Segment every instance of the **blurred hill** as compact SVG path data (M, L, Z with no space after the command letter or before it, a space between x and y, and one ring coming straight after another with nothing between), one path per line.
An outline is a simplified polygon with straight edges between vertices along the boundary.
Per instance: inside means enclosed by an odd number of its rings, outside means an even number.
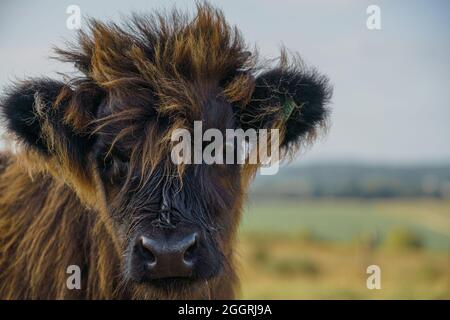
M320 164L316 165L282 167L276 176L257 176L250 192L251 198L296 198L317 198L326 197L349 198L415 198L420 197L445 198L450 197L450 165L434 166L382 166L354 164Z

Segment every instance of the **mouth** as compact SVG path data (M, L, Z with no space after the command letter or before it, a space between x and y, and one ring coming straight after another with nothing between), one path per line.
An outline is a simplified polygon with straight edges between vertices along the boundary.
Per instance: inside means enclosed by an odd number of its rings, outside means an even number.
M173 277L168 278L154 279L142 281L140 283L145 286L157 289L166 289L175 291L179 291L195 287L202 283L206 282L208 280L197 280L189 278Z
M144 275L131 274L129 278L130 284L134 282L135 291L137 299L194 299L209 299L211 292L211 287L222 274L222 268L216 270L216 272L194 277L180 277L150 278Z
M203 292L208 289L208 284L214 281L214 279L220 277L222 270L221 263L220 266L215 267L203 268L207 266L200 266L199 270L187 277L171 276L156 278L147 273L143 269L133 267L127 270L125 277L142 289L151 292L159 292L163 294L180 294L188 292Z
M175 278L169 278L155 279L137 282L138 281L132 281L136 284L134 292L134 299L160 299L169 300L176 299L174 300L197 299L211 299L211 292L214 279L202 279L180 278L173 277Z
M135 283L142 286L154 289L187 290L185 289L194 288L206 284L211 281L220 276L221 272L221 267L213 271L215 272L210 272L201 276L181 277L171 277L155 278L149 277L144 274L136 275L138 274L131 274L130 280Z

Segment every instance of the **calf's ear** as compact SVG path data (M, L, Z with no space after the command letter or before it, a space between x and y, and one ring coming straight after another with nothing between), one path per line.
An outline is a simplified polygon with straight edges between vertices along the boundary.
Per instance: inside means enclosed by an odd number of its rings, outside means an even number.
M255 78L255 88L251 100L248 105L243 108L240 115L241 126L245 129L251 128L256 129L280 129L280 146L286 150L295 145L297 146L307 141L311 141L316 135L318 130L325 126L329 111L327 105L331 98L332 90L328 78L320 74L314 69L308 68L298 59L293 62L288 62L286 56L282 56L279 64L274 68L264 71Z
M93 85L85 81L77 83L73 86L45 78L23 81L10 88L0 103L0 109L7 131L15 137L26 149L34 151L45 158L57 164L70 166L74 168L83 166L89 151L93 143L93 139L89 131L89 125L101 100L101 95Z
M20 152L26 162L27 169L31 172L47 171L57 179L61 179L70 186L87 206L94 206L96 202L96 191L94 183L95 168L90 162L90 156L95 138L92 134L91 124L95 117L97 109L103 99L103 93L94 83L87 79L80 80L69 84L44 78L21 82L13 86L0 102L0 111L8 133L13 136L20 146L24 148L24 152Z

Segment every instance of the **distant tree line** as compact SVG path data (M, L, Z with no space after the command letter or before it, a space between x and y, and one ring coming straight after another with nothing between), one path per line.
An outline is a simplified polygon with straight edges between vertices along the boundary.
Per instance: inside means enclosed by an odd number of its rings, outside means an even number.
M421 197L444 198L450 198L450 166L410 166L406 167L386 166L346 165L313 165L309 166L295 167L291 166L282 168L276 176L258 176L251 190L251 196L256 197L309 198L332 197L355 198L396 198L400 197L409 198Z

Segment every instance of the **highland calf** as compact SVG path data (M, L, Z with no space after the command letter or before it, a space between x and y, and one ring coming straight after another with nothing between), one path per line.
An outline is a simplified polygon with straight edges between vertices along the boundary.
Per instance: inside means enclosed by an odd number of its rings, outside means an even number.
M289 58L283 50L279 63L273 66L260 62L256 54L249 52L238 30L229 26L220 11L202 3L193 18L176 11L169 14L135 15L123 26L90 20L88 31L80 31L78 41L65 49L56 49L59 59L74 64L80 72L80 77L64 82L43 78L26 80L11 87L0 103L0 108L9 139L17 143L16 151L0 154L0 299L222 299L235 297L238 286L234 255L237 228L247 187L259 166L254 164L173 164L170 156L173 145L171 134L177 129L192 130L194 121L201 121L203 129L280 129L280 151L285 155L312 140L325 123L331 90L327 80L313 69L305 67L299 58ZM81 290L69 290L66 285L66 267L77 264L81 270Z

